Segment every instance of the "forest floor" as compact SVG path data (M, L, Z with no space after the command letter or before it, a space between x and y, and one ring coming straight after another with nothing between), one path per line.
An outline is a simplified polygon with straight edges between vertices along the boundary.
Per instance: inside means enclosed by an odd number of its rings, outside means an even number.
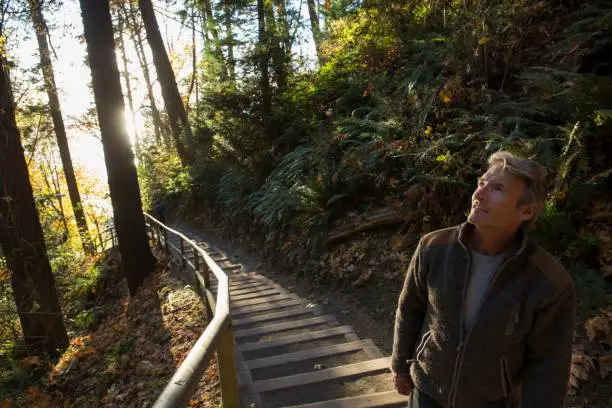
M327 314L333 314L343 324L351 325L361 338L371 338L386 355L390 355L393 338L393 329L396 304L402 286L403 274L408 264L410 255L401 249L401 244L396 247L397 232L391 228L381 229L357 236L327 251L318 267L306 274L299 274L280 264L279 259L265 256L259 249L263 247L261 240L252 236L235 236L231 230L218 225L213 226L204 216L187 216L175 220L173 226L191 236L208 243L224 253L233 264L242 264L244 270L259 273L277 282L287 289L317 305ZM585 321L581 320L576 325L577 338L572 369L572 380L578 385L567 398L564 408L612 408L612 358L601 359L601 363L591 355L600 353L600 346L589 341L585 328ZM608 311L610 336L612 334L612 300ZM610 357L609 350L605 350L606 355Z
M203 304L194 290L170 270L162 259L153 275L146 280L136 296L130 298L125 280L119 274L118 252L111 251L104 262L110 266L109 271L96 290L96 306L100 309L99 323L87 332L71 337L70 346L56 362L49 362L33 356L15 363L13 377L21 376L20 391L0 402L1 408L18 407L61 408L72 407L138 407L151 406L205 328L208 318ZM211 407L220 406L220 391L216 363L214 359L205 374L198 392L190 403L190 407Z

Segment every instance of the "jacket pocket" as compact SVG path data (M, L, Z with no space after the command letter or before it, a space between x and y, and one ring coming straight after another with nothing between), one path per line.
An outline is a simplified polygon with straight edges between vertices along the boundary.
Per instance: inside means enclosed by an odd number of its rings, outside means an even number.
M518 301L514 306L512 310L512 313L506 327L505 334L507 336L509 336L513 334L515 327L519 324L520 310L521 305Z
M433 330L430 330L424 334L420 343L416 350L415 359L415 360L418 364L422 366L420 363L419 358L423 352L427 344L430 340L433 334Z
M508 397L512 392L512 386L509 373L508 363L506 358L500 358L500 375L502 388L504 397Z

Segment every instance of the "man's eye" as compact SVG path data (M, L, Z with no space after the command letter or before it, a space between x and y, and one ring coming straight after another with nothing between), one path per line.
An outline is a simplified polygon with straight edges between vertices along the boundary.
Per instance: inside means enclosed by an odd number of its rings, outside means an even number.
M504 188L500 185L494 185L493 188L495 191L502 191L503 189Z

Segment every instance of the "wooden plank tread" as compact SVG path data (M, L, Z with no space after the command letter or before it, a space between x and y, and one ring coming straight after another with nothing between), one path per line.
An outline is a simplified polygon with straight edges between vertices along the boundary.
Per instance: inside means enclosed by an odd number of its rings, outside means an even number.
M236 351L240 352L244 352L289 345L324 339L337 336L355 334L351 326L340 326L311 332L292 335L277 339L257 342L240 344L236 345Z
M271 288L262 291L233 295L232 293L230 297L232 301L240 301L259 298L266 297L273 295L277 295L281 294L281 290L277 288Z
M295 317L303 315L312 314L316 312L316 309L312 308L300 308L298 309L292 309L275 312L271 313L259 314L242 318L234 319L232 321L233 326L236 327L243 325L267 322L279 319Z
M274 302L286 300L292 298L293 295L289 294L278 294L280 295L275 295L262 298L249 299L240 301L240 300L236 301L230 300L231 307L236 309Z
M280 365L323 357L347 353L360 350L371 345L371 340L359 340L359 341L337 344L314 349L305 350L289 353L276 355L269 357L256 359L244 362L245 366L251 370Z
M276 285L272 285L265 283L251 288L243 288L239 287L235 289L234 288L230 289L230 292L233 296L253 293L257 293L271 289L278 289L278 290L282 289L280 286Z
M292 406L286 408L369 408L382 407L407 403L410 398L411 397L402 395L394 391L388 391L376 393L344 398L299 405Z
M238 339L251 336L264 335L301 328L323 324L336 322L334 315L325 315L323 316L319 316L287 322L264 325L250 329L236 330L234 334L235 339Z
M258 313L267 311L280 309L285 308L292 306L297 306L299 305L304 306L304 303L298 299L294 298L286 301L264 304L257 305L249 307L245 307L230 311L233 317L242 316L246 314Z
M389 370L390 364L390 357L385 357L372 360L310 372L252 382L256 392L267 392L280 389L292 388L304 385L338 379L382 371Z

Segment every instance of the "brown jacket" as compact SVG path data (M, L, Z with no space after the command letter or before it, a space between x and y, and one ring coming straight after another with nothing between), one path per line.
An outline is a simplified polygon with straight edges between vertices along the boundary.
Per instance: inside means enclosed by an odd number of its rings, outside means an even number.
M533 244L525 233L521 232L522 244L515 254L504 261L498 269L473 325L466 333L463 329L463 306L470 272L470 253L465 243L466 236L474 226L467 224L430 233L421 238L409 267L397 309L391 369L399 373L410 373L417 388L448 408L501 408L522 406L522 408L561 408L565 396L569 373L575 314L575 299L574 286L570 276L560 262L542 248Z

